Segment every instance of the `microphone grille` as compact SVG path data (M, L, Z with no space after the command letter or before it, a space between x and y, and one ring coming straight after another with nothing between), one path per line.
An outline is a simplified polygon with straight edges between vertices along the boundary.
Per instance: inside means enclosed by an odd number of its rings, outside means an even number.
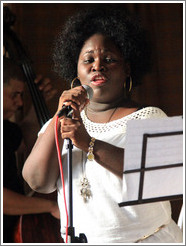
M89 100L90 99L93 97L93 90L90 86L86 85L82 85L87 92L87 96Z

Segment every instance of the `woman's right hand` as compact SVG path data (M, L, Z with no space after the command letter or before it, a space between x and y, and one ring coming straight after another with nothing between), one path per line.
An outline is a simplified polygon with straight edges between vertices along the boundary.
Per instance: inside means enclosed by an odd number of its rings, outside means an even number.
M80 112L89 102L89 99L87 97L87 91L81 86L77 86L79 87L71 88L73 89L63 91L63 92L60 97L59 100L58 108L57 113L61 110L64 104L67 106L69 106L69 105L76 109L78 108Z

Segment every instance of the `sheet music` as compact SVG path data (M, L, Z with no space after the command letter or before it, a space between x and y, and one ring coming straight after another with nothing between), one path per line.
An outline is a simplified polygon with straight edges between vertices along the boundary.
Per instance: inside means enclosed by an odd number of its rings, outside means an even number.
M165 168L166 165L172 165L180 163L183 163L183 133L178 135L155 137L148 137L147 142L145 168L164 166L163 169L151 170L145 171L144 177L143 192L142 198L146 199L154 197L158 197L171 196L177 194L183 194L183 167L177 167ZM131 173L126 173L124 172L142 168L141 167L142 147L144 134L150 134L178 132L183 131L183 120L182 116L178 116L174 117L170 117L157 119L133 120L129 121L127 126L125 156L124 158L123 195L123 202L128 201L137 200L139 194L140 172L138 171Z

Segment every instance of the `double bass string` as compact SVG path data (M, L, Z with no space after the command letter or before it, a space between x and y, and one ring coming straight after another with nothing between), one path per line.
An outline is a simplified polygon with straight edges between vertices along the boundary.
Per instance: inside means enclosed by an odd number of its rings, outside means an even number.
M40 126L42 127L47 120L49 120L50 116L49 112L47 108L43 97L37 86L34 81L36 77L32 68L30 64L31 62L27 55L27 54L19 39L13 30L10 29L10 27L6 29L7 34L10 38L10 39L14 40L17 53L18 57L17 57L23 70L27 80L27 84L29 88L32 99L36 113Z
M27 78L28 86L30 90L30 91L33 101L36 112L37 115L41 126L49 119L49 113L44 102L44 100L42 97L42 95L37 87L37 86L34 82L35 76L32 70L31 69L30 65L24 62L25 63L22 63L23 70Z

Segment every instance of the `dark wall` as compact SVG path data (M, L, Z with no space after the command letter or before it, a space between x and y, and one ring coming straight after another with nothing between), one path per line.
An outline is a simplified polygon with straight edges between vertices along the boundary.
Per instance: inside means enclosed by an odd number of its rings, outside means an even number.
M151 72L144 77L143 85L133 91L133 96L135 100L162 108L169 116L182 115L183 97L183 29L182 25L183 19L183 3L129 3L125 4L121 3L121 8L127 8L133 13L139 16L143 25L149 32L149 36L153 45L153 68ZM54 38L58 32L58 28L64 23L65 19L79 8L84 8L93 3L87 3L83 4L77 3L43 3L15 3L9 4L12 11L16 14L17 18L14 28L28 50L32 58L34 67L37 73L40 73L51 78L53 85L57 88L59 93L68 86L65 82L55 76L52 70L51 50ZM56 97L49 106L53 114L58 101Z

